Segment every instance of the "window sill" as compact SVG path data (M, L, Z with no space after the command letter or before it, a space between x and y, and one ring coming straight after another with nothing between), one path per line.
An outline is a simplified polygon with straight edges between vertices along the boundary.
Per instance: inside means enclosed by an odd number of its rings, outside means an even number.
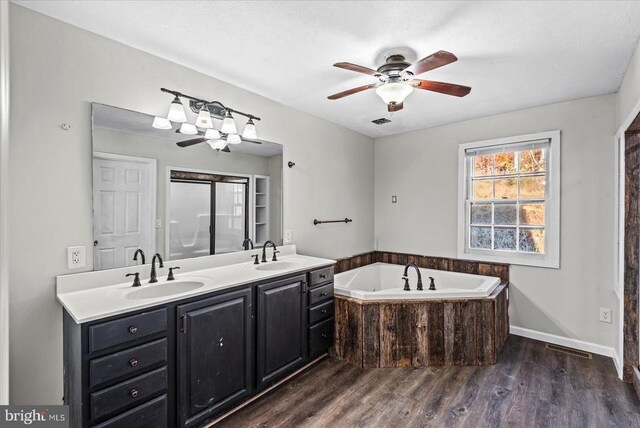
M558 259L552 259L551 257L531 254L532 255L518 255L511 253L505 253L492 251L488 252L480 250L469 250L465 251L458 251L458 259L489 262L513 265L519 265L533 267L537 267L559 269L560 267Z

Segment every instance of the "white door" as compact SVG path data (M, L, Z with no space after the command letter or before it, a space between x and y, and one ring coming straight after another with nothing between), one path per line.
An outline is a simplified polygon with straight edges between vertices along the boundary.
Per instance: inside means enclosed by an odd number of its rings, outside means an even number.
M151 200L155 200L155 192L152 198L151 192L156 186L151 181L153 165L146 159L137 160L131 156L125 159L107 158L94 154L93 163L94 254L94 269L98 270L129 266L138 263L133 261L134 252L140 247L149 257L154 250L151 245L155 240L152 217L155 216L155 207L151 207Z

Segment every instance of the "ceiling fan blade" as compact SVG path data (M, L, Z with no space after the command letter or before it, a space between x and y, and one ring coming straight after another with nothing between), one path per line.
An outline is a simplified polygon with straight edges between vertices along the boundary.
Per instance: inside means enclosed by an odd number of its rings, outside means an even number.
M439 51L414 63L403 71L409 72L415 76L423 73L457 61L458 58L453 54L449 52L445 51Z
M176 143L179 147L187 147L204 142L207 140L204 138L197 138L195 139L194 139L183 141Z
M382 73L372 69L366 67L351 63L347 62L334 63L334 67L342 68L348 70L365 74L377 77L382 75Z
M437 92L448 95L463 97L469 94L472 88L465 86L454 84L442 82L414 79L412 83L418 82L418 85L414 85L415 88Z
M262 144L264 140L255 139L251 139L244 137L241 136L241 140L244 142L247 142L257 144Z
M400 103L391 103L387 104L388 110L390 112L394 112L403 109L403 104L402 102Z
M341 92L328 96L328 99L333 100L339 99L348 96L374 87L378 85L375 84L370 84L372 85L366 85L354 88Z

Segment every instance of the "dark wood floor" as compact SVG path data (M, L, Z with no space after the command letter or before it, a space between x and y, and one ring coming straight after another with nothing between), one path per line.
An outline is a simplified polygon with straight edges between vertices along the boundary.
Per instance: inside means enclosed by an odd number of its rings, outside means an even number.
M597 356L589 360L545 349L543 343L510 335L497 365L478 367L457 367L361 369L331 358L325 360L222 421L218 426L235 427L546 427L640 427L640 403L631 386L619 380L611 359Z

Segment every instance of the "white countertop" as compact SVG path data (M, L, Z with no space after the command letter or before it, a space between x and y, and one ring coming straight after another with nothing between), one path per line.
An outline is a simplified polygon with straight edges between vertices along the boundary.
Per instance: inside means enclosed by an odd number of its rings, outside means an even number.
M238 263L237 260L246 260L249 255L260 251L233 253L237 256L226 256L226 262L237 262L220 266L220 257L213 264L218 266L190 271L183 266L190 264L194 266L203 265L201 260L198 264L185 260L165 262L165 268L158 270L158 283L148 284L148 266L135 266L107 271L98 271L57 277L57 298L77 324L83 323L205 294L215 291L265 280L334 264L334 260L313 257L296 254L294 245L288 251L281 251L285 254L278 257L279 262L271 262L271 250L267 252L269 262L255 266L252 261ZM147 288L173 284L186 281L192 281L204 284L200 288L166 296L135 299L127 296L133 292ZM113 284L113 278L124 278L124 273L141 272L142 287L132 287L133 277L129 277L118 283ZM288 268L275 270L257 270L259 266L274 266L282 262L287 262ZM167 268L179 265L181 270L175 270L175 281L166 281Z

